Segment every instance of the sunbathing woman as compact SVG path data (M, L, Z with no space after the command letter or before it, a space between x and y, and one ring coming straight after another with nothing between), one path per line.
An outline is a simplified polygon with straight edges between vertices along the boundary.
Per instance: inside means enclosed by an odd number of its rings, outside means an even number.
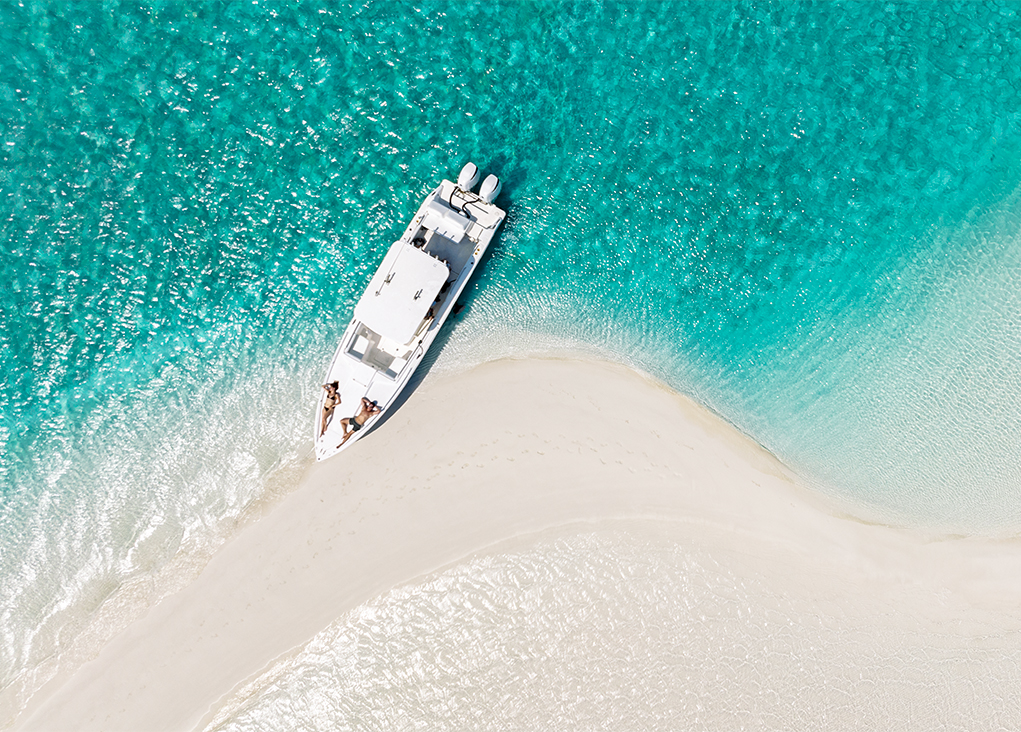
M337 405L341 402L341 398L338 392L339 382L335 381L323 386L327 393L324 403L323 410L320 437L325 433L329 419L332 415Z
M357 415L349 418L343 418L340 423L344 430L342 442L336 447L340 448L347 441L349 437L362 428L370 417L382 411L375 403L363 397L361 401L361 409Z

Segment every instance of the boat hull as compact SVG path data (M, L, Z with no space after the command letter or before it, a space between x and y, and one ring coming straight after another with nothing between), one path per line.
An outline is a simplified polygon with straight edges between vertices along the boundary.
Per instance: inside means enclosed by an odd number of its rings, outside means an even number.
M314 427L316 460L324 460L348 448L365 435L395 407L455 306L457 301L485 254L506 214L495 205L445 179L426 197L399 240L394 243L355 310L355 316L345 331L327 370L324 384L337 382L340 400L328 422L325 433L320 434L326 394L322 389L317 405ZM368 323L369 315L360 320L357 314L374 313L382 309L371 299L386 287L408 286L400 260L423 259L421 254L411 254L411 248L427 254L446 268L447 277L431 304L411 301L433 293L434 274L426 275L420 265L410 276L423 278L419 289L411 285L408 296L398 303L395 295L392 317ZM377 405L380 411L369 417L364 425L345 439L344 419L352 420L360 411L363 397ZM415 332L408 342L399 342L407 334L395 324L401 317ZM372 330L377 321L384 324L383 330L399 334L394 340ZM416 328L417 309L427 308Z

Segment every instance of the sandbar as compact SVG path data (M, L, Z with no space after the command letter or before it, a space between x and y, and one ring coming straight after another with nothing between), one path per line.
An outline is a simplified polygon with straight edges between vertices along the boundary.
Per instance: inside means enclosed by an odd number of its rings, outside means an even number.
M488 548L518 538L624 520L674 526L688 537L731 546L731 561L800 563L815 570L784 577L794 584L833 578L828 592L869 593L875 586L924 588L910 596L951 598L939 607L910 608L958 623L970 614L1002 621L1021 600L1021 546L1016 542L940 536L858 520L832 500L800 485L796 476L760 446L713 413L645 375L616 364L580 358L533 358L492 361L464 373L429 377L387 421L340 455L310 467L298 487L230 539L189 585L155 605L72 674L55 679L34 697L14 728L30 730L187 730L201 728L232 693L280 658L292 653L342 614L393 587L454 564ZM743 545L756 547L742 559Z

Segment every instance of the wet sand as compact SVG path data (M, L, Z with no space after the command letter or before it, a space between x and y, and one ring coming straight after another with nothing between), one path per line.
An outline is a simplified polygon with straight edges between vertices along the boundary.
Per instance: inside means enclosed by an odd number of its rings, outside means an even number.
M813 569L782 578L811 594L810 584L828 577L826 592L858 597L880 588L911 586L912 606L898 609L966 630L968 621L1003 623L1021 603L1021 545L1013 542L943 537L867 523L848 517L836 503L804 488L775 458L721 419L664 386L622 366L586 360L536 359L491 362L463 374L428 379L386 423L340 455L310 468L299 487L223 546L192 584L153 607L73 674L55 679L38 694L16 724L17 729L185 730L203 726L230 695L281 657L294 652L343 613L389 589L516 538L628 521L632 526L682 524L687 538L729 547L729 561L765 565L774 558Z

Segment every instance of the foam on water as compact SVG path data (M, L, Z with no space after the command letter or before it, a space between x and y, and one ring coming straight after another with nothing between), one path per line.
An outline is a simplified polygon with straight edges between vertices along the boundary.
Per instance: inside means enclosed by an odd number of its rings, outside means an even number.
M832 592L841 583L811 574L835 569L812 566L773 547L765 552L783 564L765 572L748 569L747 548L734 554L685 539L676 529L671 533L610 531L539 540L526 549L483 556L385 594L338 619L293 657L281 662L233 696L206 729L237 732L245 730L576 729L653 730L702 729L810 729L820 726L845 730L1010 729L1021 723L1021 705L1012 691L1021 680L1021 653L1016 632L954 605L944 597L928 597L911 586L870 583L867 598ZM924 601L940 609L930 616L917 610ZM936 621L951 607L963 617Z
M122 609L123 594L188 555L206 555L267 492L287 490L307 461L316 383L369 275L424 193L468 159L503 176L508 221L437 355L436 369L465 368L494 356L568 348L606 355L643 369L712 406L818 485L883 518L965 531L1012 533L1021 525L1019 289L1018 186L1021 176L1021 25L1011 4L971 3L950 10L915 4L598 3L447 3L305 3L296 8L264 3L164 2L138 7L27 2L0 7L0 199L5 201L0 281L0 704L39 684L45 659L59 659L85 632L89 648L163 590L153 587ZM105 606L111 615L86 633Z

